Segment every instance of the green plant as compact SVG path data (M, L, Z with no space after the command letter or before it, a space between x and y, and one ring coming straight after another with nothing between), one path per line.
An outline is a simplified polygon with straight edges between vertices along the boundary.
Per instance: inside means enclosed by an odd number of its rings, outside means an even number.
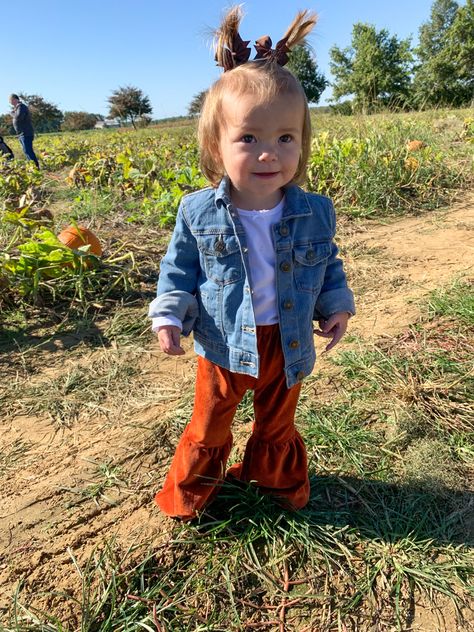
M72 250L61 243L53 232L48 229L40 229L30 238L17 245L17 252L3 253L0 258L0 274L6 281L6 291L23 301L31 304L44 303L68 305L77 304L85 310L116 292L124 292L132 287L133 254L129 253L103 260L89 253L89 245L82 246L76 250ZM132 265L132 269L128 269L123 266L123 261L129 261Z

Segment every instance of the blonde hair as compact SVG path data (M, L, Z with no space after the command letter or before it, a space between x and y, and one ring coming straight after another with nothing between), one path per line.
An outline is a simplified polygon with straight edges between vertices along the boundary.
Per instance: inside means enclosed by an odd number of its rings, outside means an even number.
M284 68L272 58L242 63L223 73L208 91L203 106L198 126L198 139L200 150L201 171L213 186L217 186L225 174L219 150L220 137L224 116L222 104L224 95L231 93L237 98L245 94L251 94L255 101L255 106L267 104L278 97L284 95L301 97L304 107L304 115L302 135L302 150L297 170L292 180L296 185L305 182L307 161L309 157L311 140L311 124L308 103L303 89L297 78L288 70ZM216 58L220 66L224 55L229 59L236 38L246 46L237 33L241 15L240 7L233 7L226 15L220 28L216 34ZM313 27L316 22L316 16L305 11L300 11L288 29L282 41L287 51L302 41L305 36Z

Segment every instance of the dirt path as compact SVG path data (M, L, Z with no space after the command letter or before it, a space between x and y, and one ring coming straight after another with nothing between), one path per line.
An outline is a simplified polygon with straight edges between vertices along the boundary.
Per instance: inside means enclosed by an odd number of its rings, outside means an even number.
M194 368L193 351L181 359L163 358L154 342L151 346L92 350L80 346L71 351L58 351L51 365L44 350L34 369L8 373L8 380L17 379L18 398L15 408L8 407L0 422L2 449L0 458L0 608L7 608L12 592L20 581L25 594L44 593L34 599L35 606L53 611L63 619L73 618L76 606L72 600L45 594L52 590L77 596L81 582L76 566L83 567L96 547L114 537L126 547L153 538L156 543L164 541L172 525L153 508L152 497L161 480L178 431L169 420L170 412L179 408L181 395L190 390ZM351 323L351 334L366 339L395 334L417 319L420 312L418 301L430 291L460 276L473 277L474 255L474 196L467 196L448 210L380 225L344 226L340 238L357 300L358 314ZM33 412L41 396L41 387L78 370L100 372L104 366L130 373L114 391L114 376L102 399L95 400L68 425L60 427L43 412ZM33 384L41 386L25 403L22 393ZM14 359L18 366L30 360L26 356Z
M348 264L354 272L357 297L358 316L351 324L351 331L359 333L365 338L397 333L416 319L420 312L418 301L434 289L448 283L458 276L472 277L474 273L474 195L470 194L447 210L420 217L409 218L383 226L366 225L363 231L351 235L345 244L348 255ZM362 291L357 294L357 285Z

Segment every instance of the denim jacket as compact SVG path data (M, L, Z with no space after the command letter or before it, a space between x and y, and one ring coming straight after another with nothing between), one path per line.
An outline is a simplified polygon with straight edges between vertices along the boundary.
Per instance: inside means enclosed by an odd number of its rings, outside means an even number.
M182 322L184 336L193 331L196 352L216 364L232 371L258 377L259 371L256 330L252 301L252 286L245 232L230 199L228 178L224 178L217 189L209 188L184 196L179 207L175 228L166 254L161 263L157 295L150 305L149 317L174 316ZM331 201L326 197L307 193L297 186L289 184L285 189L285 204L281 221L273 226L273 238L276 260L276 288L281 339L285 363L286 384L290 388L312 372L315 360L313 319L327 318L337 312L355 313L353 295L347 284L342 262L337 256L338 250L333 240L335 233L335 214Z

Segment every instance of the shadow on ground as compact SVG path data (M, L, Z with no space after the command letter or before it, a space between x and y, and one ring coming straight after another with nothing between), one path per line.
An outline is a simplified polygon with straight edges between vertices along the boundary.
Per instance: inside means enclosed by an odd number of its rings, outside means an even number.
M435 487L434 483L423 485L398 484L346 476L318 476L311 479L311 496L308 504L302 511L290 512L282 510L273 499L263 496L253 485L238 485L226 482L215 500L209 508L194 524L197 528L209 528L209 521L225 522L235 530L244 529L249 520L256 523L284 517L293 522L307 523L310 527L329 526L334 530L347 529L356 530L362 539L380 539L391 543L407 538L413 541L431 540L438 545L448 544L474 546L474 492Z
M145 317L145 309L142 297L127 304L122 304L119 310L106 312L97 317L97 314L81 317L76 314L60 315L54 312L50 313L26 314L23 322L17 323L0 319L0 367L11 368L18 363L19 357L26 353L45 352L56 354L60 352L69 351L81 346L88 348L109 348L113 342L127 338L137 340L151 334L149 319Z
M0 322L0 365L9 365L12 359L10 354L21 353L36 350L51 352L58 352L72 349L80 345L84 344L90 347L107 346L107 341L96 324L89 320L79 321L75 320L58 322L44 317L43 321L35 320L30 323L18 328L2 326Z

